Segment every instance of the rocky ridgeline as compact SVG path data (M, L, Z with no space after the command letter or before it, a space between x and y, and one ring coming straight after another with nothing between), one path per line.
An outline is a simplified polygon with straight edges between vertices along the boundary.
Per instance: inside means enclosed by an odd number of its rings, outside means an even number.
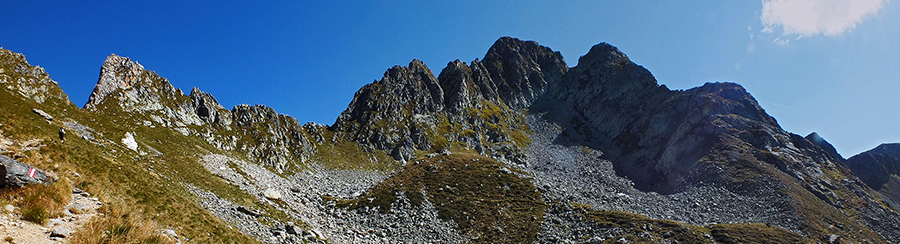
M900 148L900 144L881 144L875 148L851 157L847 162L854 172L868 185L874 189L879 190L893 178L892 176L900 175Z
M468 64L457 60L449 63L437 78L420 60L413 60L407 67L395 66L387 71L382 79L365 86L357 92L347 110L340 115L332 128L347 138L380 150L390 150L393 157L399 160L411 160L417 150L432 152L447 150L470 150L508 162L525 163L522 151L526 138L516 138L514 133L522 133L527 130L521 111L542 94L549 83L558 81L567 68L561 55L532 41L523 41L505 36L494 43L486 55L484 61L475 60Z
M598 44L579 60L579 65L570 69L549 48L511 38L500 38L482 61L475 60L470 64L451 62L436 79L424 64L415 59L408 67L395 67L386 72L384 78L360 89L349 107L338 119L333 128L355 141L384 150L392 150L395 159L408 160L415 150L439 152L441 139L462 143L467 148L475 148L479 153L510 162L532 161L527 157L536 157L540 161L551 155L522 154L521 147L499 147L500 154L485 145L502 145L514 138L501 136L492 142L488 124L495 121L479 119L465 108L500 107L500 123L515 130L526 128L519 109L525 108L534 113L547 113L542 117L558 126L564 132L554 143L565 145L582 145L597 151L601 156L594 160L609 160L617 176L630 180L638 191L667 195L697 192L696 197L723 191L734 198L716 198L742 206L732 215L713 213L706 217L624 208L629 211L701 224L705 221L736 221L765 222L802 232L829 235L872 236L859 226L845 230L832 230L825 226L796 224L805 221L817 222L831 219L846 225L857 225L840 212L850 208L868 219L864 224L889 239L897 239L875 219L896 223L899 217L875 202L877 198L867 194L862 184L824 140L810 140L783 130L742 86L732 83L709 83L693 89L674 91L660 85L648 70L630 61L626 55L610 44ZM462 128L450 126L452 133L442 133L440 123L446 120L452 124L462 117ZM767 209L780 209L777 216L766 213ZM604 207L618 210L622 205L612 204ZM465 130L473 130L475 136L467 138ZM809 211L823 207L827 209L816 214ZM549 184L547 192L562 186ZM773 196L761 200L758 195Z
M314 124L300 125L298 121L292 117L276 113L272 108L262 105L237 105L230 111L221 106L212 95L195 88L187 95L154 72L147 70L140 64L127 58L111 54L104 62L98 82L84 109L96 112L130 116L136 121L142 121L140 125L152 127L160 126L170 128L185 135L199 136L218 148L225 150L240 150L271 167L282 170L292 162L304 162L316 153L314 144L308 138L315 138L321 143L324 126Z
M8 90L16 92L24 97L28 97L41 104L51 100L50 106L59 106L72 105L67 96L58 86L57 82L50 79L49 75L42 67L29 65L23 54L0 48L0 67L8 67L6 68L0 68L0 85L4 86Z
M406 161L416 156L416 150L427 152L466 150L494 157L507 162L525 163L523 148L527 142L527 131L521 111L544 92L549 83L560 81L567 68L560 54L536 43L505 37L497 41L482 61L476 60L468 64L457 60L448 64L437 78L422 61L414 60L406 67L396 66L385 72L384 78L360 89L351 103L331 127L314 124L300 125L295 118L277 113L271 108L261 105L237 105L229 112L217 102L213 96L194 88L188 96L152 71L145 70L140 64L125 57L110 55L102 66L100 78L85 108L94 111L122 112L143 121L143 125L168 127L187 135L200 135L210 143L224 150L240 150L276 169L285 169L292 162L304 163L317 154L317 145L330 141L348 139L365 148L384 151L396 159ZM326 130L336 132L337 138L326 135Z
M834 160L843 162L847 160L837 152L833 145L823 138L816 132L812 132L804 138L825 151L832 160Z
M123 113L115 115L133 117L147 126L160 126L170 128L187 135L193 132L188 126L205 124L195 112L187 96L179 89L174 87L164 78L152 71L146 70L138 63L127 58L111 54L103 63L99 79L84 108L89 111L100 112Z

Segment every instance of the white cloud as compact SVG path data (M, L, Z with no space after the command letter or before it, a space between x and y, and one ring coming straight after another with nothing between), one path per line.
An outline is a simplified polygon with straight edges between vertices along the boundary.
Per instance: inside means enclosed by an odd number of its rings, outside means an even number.
M761 19L763 26L762 33L770 33L780 28L784 36L795 36L799 38L821 34L828 36L837 36L854 28L865 17L876 14L888 0L763 0L763 7L761 15Z

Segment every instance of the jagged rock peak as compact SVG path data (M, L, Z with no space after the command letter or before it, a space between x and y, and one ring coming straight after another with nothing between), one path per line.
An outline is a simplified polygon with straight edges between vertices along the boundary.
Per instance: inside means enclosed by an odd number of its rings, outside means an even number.
M71 104L66 94L58 87L58 83L50 78L49 74L41 66L33 66L28 63L24 54L14 52L6 49L0 48L0 83L7 88L18 91L21 95L33 99L38 103L43 103L47 101L53 101Z
M627 55L622 52L616 47L612 45L605 42L603 42L593 46L587 54L579 58L579 65L589 65L592 63L600 63L610 65L618 64L619 65L624 65L630 62L630 60Z
M570 72L570 75L580 76L578 85L582 87L587 83L593 85L609 86L628 90L635 88L642 90L650 90L659 86L655 78L647 69L642 66L636 64L629 59L627 55L620 51L618 48L607 43L600 43L593 46L588 53L580 57L577 67L578 72ZM593 80L585 80L586 76L594 78ZM609 84L613 82L618 84Z
M517 109L530 106L534 100L545 92L548 84L559 82L564 74L568 71L568 67L560 53L532 41L524 41L510 37L502 37L494 43L485 56L482 63L489 73L491 78L496 85L500 96L509 107Z
M101 68L100 76L98 82L84 107L90 109L94 108L98 104L108 95L119 89L124 89L133 85L139 75L143 73L144 67L137 62L125 57L119 56L115 54L110 54L106 59Z
M478 59L474 60L470 66L458 59L447 64L438 77L441 86L444 92L444 96L445 108L454 113L461 111L461 109L469 107L475 107L478 100L484 100L497 103L499 104L500 98L497 92L497 88L486 69Z
M425 113L420 109L425 109L429 112L439 111L443 109L443 92L436 78L433 73L424 63L417 59L413 59L409 64L408 67L394 66L386 72L383 79L379 83L383 85L388 85L392 90L397 89L402 89L399 95L403 96L399 102L410 101L421 102L421 107L416 109L415 113ZM425 92L421 94L418 93Z
M722 99L723 100L708 100L714 104L702 104L715 113L725 115L730 114L739 115L747 119L754 121L762 122L776 127L780 127L775 119L766 113L764 109L758 104L757 100L739 84L731 82L709 82L700 87L699 90L702 93L706 93Z
M230 124L230 115L222 115L219 111L224 109L211 94L201 91L199 88L195 87L191 91L190 96L192 104L191 108L194 108L194 112L204 121L210 124L217 123L221 123L226 119Z
M347 109L337 119L334 126L341 127L347 122L354 121L364 124L375 118L386 118L401 119L404 112L416 114L427 114L443 110L443 91L437 79L428 67L418 59L414 59L406 66L394 66L386 71L382 79L365 86L357 92Z
M823 149L833 159L841 161L846 161L837 151L831 144L818 134L816 132L812 132L804 138Z
M539 45L535 42L503 37L496 41L483 60L475 60L468 64L458 60L449 63L437 78L420 60L414 60L407 66L394 66L386 71L383 78L365 86L357 92L347 109L337 119L331 128L350 140L381 150L394 150L395 159L406 159L414 149L429 151L445 149L452 143L460 143L486 155L494 155L501 151L510 158L523 158L512 156L517 150L500 150L512 146L505 133L497 132L501 130L517 130L522 122L514 111L528 107L539 97L544 94L549 84L558 83L568 69L560 53ZM466 136L457 133L466 130L476 132L493 130L483 138ZM490 127L501 123L509 128ZM460 127L448 133L450 125Z

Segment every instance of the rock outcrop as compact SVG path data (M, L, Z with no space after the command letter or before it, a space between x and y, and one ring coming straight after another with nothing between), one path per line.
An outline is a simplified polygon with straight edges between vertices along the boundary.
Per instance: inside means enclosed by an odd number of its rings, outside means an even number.
M428 150L432 146L426 135L426 126L432 126L437 123L427 121L424 127L412 122L417 118L430 119L430 115L443 111L444 105L444 94L437 79L427 67L420 60L412 60L407 67L395 66L384 73L384 77L380 80L365 86L356 92L353 99L347 109L340 115L332 128L335 130L345 132L347 137L361 144L366 144L380 150L392 150L403 140L410 140L421 149Z
M101 67L100 77L97 84L84 107L90 109L95 107L109 95L118 90L128 88L135 84L140 76L144 73L144 67L138 63L126 57L119 56L114 54L110 54Z
M316 153L316 146L310 138L323 136L320 134L310 135L308 131L316 131L318 125L310 124L303 126L294 118L283 114L276 113L274 109L261 105L251 105L242 104L234 107L231 114L236 129L242 136L238 142L241 150L269 165L280 170L285 169L290 162L303 163Z
M0 183L0 188L11 187L21 187L29 184L50 183L56 180L55 177L42 170L38 169L5 156L0 155L0 176L4 177Z
M28 63L23 54L0 48L0 85L7 89L24 97L30 98L39 104L45 104L48 106L71 106L73 105L66 94L60 89L57 82L51 79L48 73L41 66L33 66Z
M190 96L191 102L191 107L194 108L194 111L201 120L208 124L215 124L221 126L227 126L231 124L232 120L230 115L224 107L218 103L216 99L211 94L201 91L199 88L195 87L191 90Z
M548 85L558 82L569 69L560 53L540 45L533 41L524 41L509 37L501 37L491 47L481 63L485 66L496 86L498 93L508 106L514 109L519 109L527 107L536 99L544 93Z
M128 58L111 54L102 66L99 80L85 107L86 110L118 116L122 115L131 117L135 121L141 121L144 126L159 126L172 129L186 136L199 136L211 144L223 150L240 150L274 168L281 170L286 168L292 162L302 162L309 159L315 152L315 147L308 139L308 131L318 131L314 128L304 128L295 118L274 112L271 108L260 105L251 106L244 104L235 106L232 110L227 110L211 95L196 88L192 89L190 95L185 95L180 89L173 87L169 81Z
M413 60L407 67L395 66L387 71L382 79L365 86L357 92L349 106L339 117L331 128L350 140L381 150L389 150L396 160L410 160L416 150L435 152L443 150L469 150L507 162L525 163L524 156L521 149L527 141L527 131L521 111L543 94L548 84L559 81L568 68L560 54L535 43L503 36L490 48L483 61L477 59L468 64L458 60L448 63L437 78L420 60Z
M805 139L811 142L815 145L823 149L833 160L842 161L847 160L843 156L839 154L832 144L831 144L814 131L805 137Z

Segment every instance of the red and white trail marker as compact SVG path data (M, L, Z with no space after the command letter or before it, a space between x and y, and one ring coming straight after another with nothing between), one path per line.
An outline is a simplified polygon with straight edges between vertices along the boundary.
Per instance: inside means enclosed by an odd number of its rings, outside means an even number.
M29 173L29 177L32 177L33 179L35 172L36 174L36 170L35 168L31 168L30 172Z

